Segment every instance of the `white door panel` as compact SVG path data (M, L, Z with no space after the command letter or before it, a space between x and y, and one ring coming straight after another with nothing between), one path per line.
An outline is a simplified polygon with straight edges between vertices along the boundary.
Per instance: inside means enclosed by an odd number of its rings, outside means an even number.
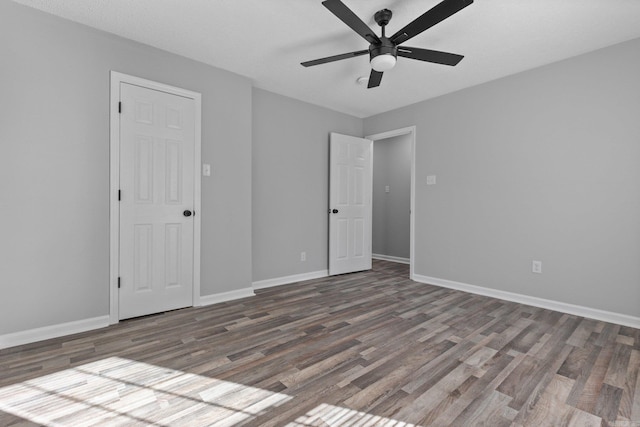
M371 191L372 169L372 142L368 140L339 134L331 133L330 145L330 200L329 213L330 217L329 226L329 274L334 275L371 269L371 205L372 195Z
M120 214L120 256L119 318L123 319L190 306L193 302L193 283L194 229L193 216L185 216L183 211L194 211L195 102L191 99L121 82L122 112L120 116L120 185L121 191Z

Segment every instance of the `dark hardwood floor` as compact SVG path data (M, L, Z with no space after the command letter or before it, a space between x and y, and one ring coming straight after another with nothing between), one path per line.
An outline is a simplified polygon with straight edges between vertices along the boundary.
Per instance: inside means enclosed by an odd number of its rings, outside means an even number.
M25 425L127 425L193 426L204 425L299 426L593 426L640 427L640 330L409 281L408 266L376 260L372 271L314 280L257 291L256 297L200 308L191 308L126 321L104 329L0 351L0 426Z

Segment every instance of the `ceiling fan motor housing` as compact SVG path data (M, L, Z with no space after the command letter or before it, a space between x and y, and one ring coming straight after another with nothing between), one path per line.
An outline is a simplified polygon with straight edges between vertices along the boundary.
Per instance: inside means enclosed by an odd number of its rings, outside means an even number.
M397 58L397 46L392 43L387 37L380 37L381 43L379 44L372 44L369 46L370 60L374 58L379 55L388 54L392 55L395 58Z

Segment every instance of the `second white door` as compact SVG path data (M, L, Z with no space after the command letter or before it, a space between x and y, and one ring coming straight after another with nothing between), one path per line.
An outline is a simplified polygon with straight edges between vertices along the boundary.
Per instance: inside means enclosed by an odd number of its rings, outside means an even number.
M126 83L120 83L120 98L122 109L120 116L120 177L121 199L120 205L119 304L119 318L124 319L193 305L194 218L194 199L195 101L191 99Z
M335 133L330 134L330 189L329 212L329 274L333 275L372 269L371 246L372 224L371 219L372 187L372 152L373 142L369 140Z

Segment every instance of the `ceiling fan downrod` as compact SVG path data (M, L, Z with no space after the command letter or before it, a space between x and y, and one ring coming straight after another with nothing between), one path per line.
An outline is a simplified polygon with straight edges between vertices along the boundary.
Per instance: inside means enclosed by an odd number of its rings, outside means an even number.
M385 28L387 24L388 24L392 17L392 11L388 9L384 9L375 13L374 18L374 19L378 25L382 27L382 37L385 37Z
M374 18L376 22L382 29L382 33L379 43L372 43L369 48L370 60L371 67L378 72L388 71L395 66L397 58L397 47L385 34L385 29L387 25L392 17L392 11L388 9L384 9L375 13Z

